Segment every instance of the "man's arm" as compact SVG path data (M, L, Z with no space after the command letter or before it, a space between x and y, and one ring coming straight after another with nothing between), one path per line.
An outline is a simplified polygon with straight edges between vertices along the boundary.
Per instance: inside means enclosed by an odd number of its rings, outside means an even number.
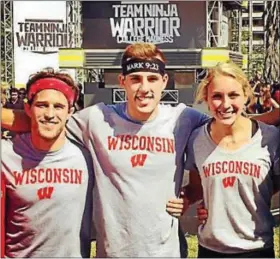
M27 115L24 110L16 110L12 109L2 108L1 119L1 125L2 127L15 132L28 132L31 130L30 119Z
M276 126L280 124L280 108L276 108L269 112L263 114L257 115L255 115L251 117L252 119L260 121L270 125L274 125Z
M174 217L178 217L182 216L189 207L191 205L198 201L203 199L203 190L201 184L201 180L198 172L194 171L190 171L189 176L189 184L186 186L182 188L182 192L180 194L180 198L175 198L168 200L166 207L166 211L172 216ZM205 213L200 213L203 215L199 217L199 220L205 220L204 215L205 217Z
M190 171L189 174L189 184L187 185L183 188L184 196L189 201L189 205L190 205L198 201L203 199L203 189L201 183L201 179L199 173L196 171Z

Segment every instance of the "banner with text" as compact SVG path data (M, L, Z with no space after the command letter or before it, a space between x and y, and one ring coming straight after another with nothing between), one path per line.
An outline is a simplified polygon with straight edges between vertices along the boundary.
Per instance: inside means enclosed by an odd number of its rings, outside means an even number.
M88 49L114 49L125 48L125 45L137 42L149 42L160 45L160 48L176 49L197 48L203 48L206 44L206 5L205 1L172 1L161 3L160 2L154 3L129 3L114 1L108 1L104 2L98 1L82 1L83 39L83 48Z
M25 85L30 75L46 67L52 67L58 70L58 49L61 47L68 47L68 43L70 42L67 24L66 23L66 1L13 1L13 20L14 42L14 56L15 78L15 83L18 88ZM68 71L73 77L74 75L73 70Z

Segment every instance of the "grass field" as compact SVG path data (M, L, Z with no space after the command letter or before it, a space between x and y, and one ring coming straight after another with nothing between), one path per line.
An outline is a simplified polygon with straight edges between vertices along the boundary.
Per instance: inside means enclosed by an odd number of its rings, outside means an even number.
M196 258L197 256L197 237L195 236L191 236L187 238L189 249L189 258ZM280 227L276 227L278 228L275 228L274 235L275 253L276 258L279 258L280 254L279 255L280 245L279 247L280 241L279 237L280 235ZM95 242L92 243L91 257L95 257L95 253L96 251L95 246Z

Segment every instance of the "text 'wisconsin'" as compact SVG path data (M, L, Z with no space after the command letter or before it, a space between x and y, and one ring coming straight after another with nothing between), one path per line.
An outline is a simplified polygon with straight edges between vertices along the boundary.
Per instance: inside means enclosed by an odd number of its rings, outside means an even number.
M115 137L112 136L108 136L108 149L111 150L143 150L151 152L175 153L174 140L175 139L172 139L160 137L140 136L136 135L119 135Z
M81 184L82 182L82 178L83 172L82 170L65 168L35 168L31 169L25 170L23 172L19 172L15 171L13 172L15 180L15 185L29 184L52 183Z

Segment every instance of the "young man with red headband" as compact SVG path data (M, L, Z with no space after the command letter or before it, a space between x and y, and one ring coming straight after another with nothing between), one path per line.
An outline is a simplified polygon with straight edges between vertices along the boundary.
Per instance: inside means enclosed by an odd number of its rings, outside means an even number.
M92 215L92 195L93 181L92 162L85 150L71 143L65 136L65 124L74 111L73 107L77 94L77 89L71 77L65 74L52 71L43 71L32 76L27 84L27 97L26 112L31 120L31 133L17 135L13 140L2 140L2 165L1 174L2 182L5 193L5 248L5 256L14 258L33 257L90 257L90 239Z
M146 43L137 43L127 47L122 57L122 72L119 77L120 85L126 90L127 102L122 104L112 105L98 104L76 113L71 117L67 125L68 136L86 146L91 153L95 169L95 175L96 183L94 191L94 220L97 227L97 257L180 257L180 245L178 231L178 219L169 215L166 211L166 205L170 197L179 197L182 181L185 156L184 151L191 133L196 128L208 121L208 117L193 109L181 104L175 107L160 105L161 95L167 84L168 76L165 70L165 59L163 54L155 45ZM8 127L15 123L13 129L28 130L22 118L14 117L10 111L2 110L2 123ZM16 117L19 112L13 112Z

